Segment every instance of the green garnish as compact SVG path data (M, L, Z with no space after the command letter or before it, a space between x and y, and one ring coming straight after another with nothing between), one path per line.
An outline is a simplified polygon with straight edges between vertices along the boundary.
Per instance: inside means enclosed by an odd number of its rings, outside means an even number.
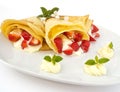
M52 57L48 56L45 56L44 59L45 60L49 62L52 62L55 66L56 63L61 61L63 58L61 56L53 55Z
M95 56L95 59L90 59L85 62L86 65L90 65L101 64L108 62L110 60L107 58L102 57L104 58L98 58L98 56Z
M49 62L51 62L51 57L49 56L45 56L44 59L45 60Z
M99 59L97 55L95 56L95 60L98 64L99 60Z
M111 42L110 41L109 48L113 49L113 43Z
M107 58L100 58L99 60L99 64L102 64L108 62L110 60Z
M53 13L54 15L54 12L59 10L59 8L55 7L50 10L48 10L44 7L40 7L42 12L43 13L37 16L39 19L39 17L50 18Z
M95 60L91 59L87 60L85 64L90 65L95 65L96 64Z

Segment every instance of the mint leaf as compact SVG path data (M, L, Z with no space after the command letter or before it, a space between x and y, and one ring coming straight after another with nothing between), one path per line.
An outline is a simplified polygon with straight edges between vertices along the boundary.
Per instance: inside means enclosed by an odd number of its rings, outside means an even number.
M54 12L59 10L60 9L56 7L52 8L54 9L48 10L48 17L51 17L52 14L54 14Z
M57 56L55 54L52 58L52 63L55 64L56 62L60 62L63 58L61 56Z
M51 10L51 14L55 13L54 12L59 10L59 8L55 7Z
M96 63L98 63L98 59L99 60L97 55L96 57L95 55L95 59Z
M55 60L56 56L55 54L52 58L52 62L55 66L56 63Z
M111 42L110 41L109 48L113 49L113 43Z
M51 57L49 56L45 56L44 59L49 62L51 62Z
M56 56L55 61L56 62L60 62L63 58L60 56Z
M52 60L53 61L55 61L56 55L53 55Z
M42 7L40 7L44 17L48 16L47 15L47 11L48 12L46 8Z
M91 59L88 60L84 63L87 65L95 65L96 64L95 60Z
M101 64L108 62L110 60L107 58L100 58L99 61L100 65Z
M57 7L55 7L50 11L55 12L53 11L58 11L60 9Z
M54 66L56 63L53 59L52 62Z

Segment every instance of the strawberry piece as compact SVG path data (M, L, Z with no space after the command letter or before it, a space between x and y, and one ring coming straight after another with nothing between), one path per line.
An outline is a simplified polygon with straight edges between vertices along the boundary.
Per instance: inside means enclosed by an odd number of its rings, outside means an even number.
M82 34L81 34L77 32L75 32L74 37L75 38L73 38L75 42L78 42L82 40Z
M34 46L36 46L40 44L40 41L33 37L32 38L29 43L29 45Z
M98 31L99 30L93 23L92 25L92 33L94 33Z
M10 33L8 36L8 38L10 41L15 42L19 40L21 38L19 34L15 33Z
M64 53L64 54L68 55L72 55L73 51L72 49L68 49L63 51Z
M63 43L61 38L59 37L58 37L54 39L54 42L58 50L58 53L61 53L62 51Z
M95 35L96 39L98 37L100 37L100 35L101 34L97 33Z
M79 46L80 47L77 42L74 42L69 46L75 51L79 50Z
M25 40L23 40L21 44L22 49L26 48L27 46L28 48L27 41Z
M90 35L89 34L90 40L91 41L97 41Z
M31 36L27 31L23 30L21 34L25 41L26 39L28 41L29 40Z
M81 48L84 52L88 52L90 45L90 41L84 40L83 40L81 44Z
M64 35L68 37L69 39L73 38L74 32L73 31L71 32L64 32Z

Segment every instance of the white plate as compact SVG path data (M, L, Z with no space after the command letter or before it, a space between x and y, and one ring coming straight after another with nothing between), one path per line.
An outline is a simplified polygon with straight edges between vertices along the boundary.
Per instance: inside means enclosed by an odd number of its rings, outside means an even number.
M15 49L12 45L10 41L8 41L1 33L0 36L0 58L4 64L8 65L8 66L20 71L27 74L41 78L55 81L64 83L80 85L110 85L120 83L120 44L120 37L112 32L100 27L100 32L101 36L97 40L95 43L93 42L88 53L83 54L80 56L63 56L63 61L61 62L62 68L60 73L56 74L47 73L40 70L40 65L42 61L44 56L50 54L55 54L51 51L42 51L35 53L29 53L19 50ZM112 59L106 65L107 70L107 74L104 76L94 77L96 76L90 76L84 73L83 71L83 67L84 63L87 59L92 58L97 54L96 51L103 46L109 42L111 42L112 41L114 45L114 51L115 53Z

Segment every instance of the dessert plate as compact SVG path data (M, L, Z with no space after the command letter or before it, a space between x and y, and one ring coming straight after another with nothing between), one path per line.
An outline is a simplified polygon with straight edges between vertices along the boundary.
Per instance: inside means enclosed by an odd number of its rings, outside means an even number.
M94 86L99 85L105 86L106 85L111 85L115 84L120 83L120 43L120 36L102 27L99 27L100 31L99 31L101 36L97 40L96 42L92 42L89 52L82 54L79 56L70 56L60 55L64 58L63 59L61 63L61 70L59 73L55 74L47 73L43 71L40 69L40 65L42 61L44 56L47 55L51 54L55 54L54 52L50 51L41 51L34 53L28 53L17 49L13 47L12 43L9 41L0 33L0 62L3 63L9 67L22 72L23 73L40 78L41 78L54 81L59 82L70 84L81 85L90 85ZM83 68L85 61L89 59L94 57L97 53L98 49L102 47L111 41L113 42L114 48L114 55L106 65L105 67L107 68L107 74L102 76L91 76L84 73Z

